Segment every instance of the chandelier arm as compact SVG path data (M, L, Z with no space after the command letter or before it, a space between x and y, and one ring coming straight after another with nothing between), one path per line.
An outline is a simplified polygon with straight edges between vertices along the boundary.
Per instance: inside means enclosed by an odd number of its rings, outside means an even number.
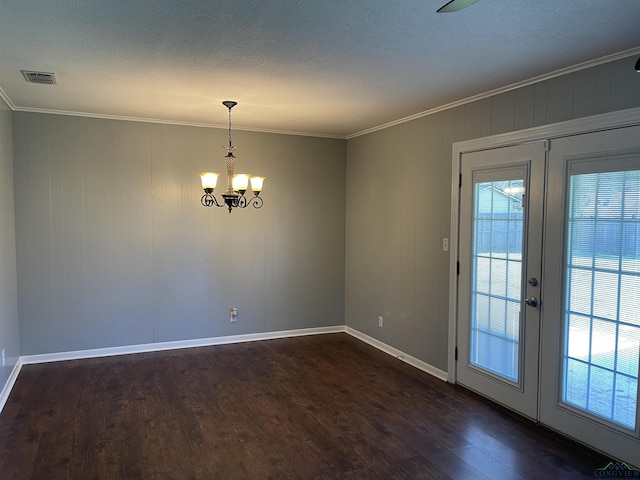
M251 198L247 198L244 194L237 196L229 196L223 195L225 201L219 202L218 200L213 194L209 193L205 193L201 198L201 204L206 207L227 207L230 214L234 208L241 208L243 209L252 206L256 209L262 208L263 204L263 200L258 194Z
M213 206L216 202L215 198L212 194L208 193L204 193L201 198L201 202L202 206L209 207Z
M247 203L244 208L249 205L253 206L256 209L262 208L263 204L263 200L259 195L258 197L257 195L252 198L245 203Z
M211 193L205 193L201 198L201 204L206 207L212 207L214 206L219 207L223 207L226 205L223 203L219 203L216 197Z

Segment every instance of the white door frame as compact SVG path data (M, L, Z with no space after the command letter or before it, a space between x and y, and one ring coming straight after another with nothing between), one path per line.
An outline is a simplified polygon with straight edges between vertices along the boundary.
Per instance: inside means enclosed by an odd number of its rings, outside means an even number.
M447 381L451 383L456 383L456 366L455 353L457 334L457 324L458 314L457 307L458 289L457 264L459 257L458 233L459 211L459 176L461 172L461 159L463 154L478 151L520 144L612 129L629 126L640 125L640 107L592 116L533 128L454 143L452 157L451 216L449 244L450 248L449 311L448 357Z

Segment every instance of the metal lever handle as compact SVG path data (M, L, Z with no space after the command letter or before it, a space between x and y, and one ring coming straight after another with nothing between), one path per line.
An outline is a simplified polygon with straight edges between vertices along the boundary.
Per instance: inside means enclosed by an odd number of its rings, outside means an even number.
M525 305L533 307L537 307L538 303L538 299L534 296L529 297L531 298L525 299Z

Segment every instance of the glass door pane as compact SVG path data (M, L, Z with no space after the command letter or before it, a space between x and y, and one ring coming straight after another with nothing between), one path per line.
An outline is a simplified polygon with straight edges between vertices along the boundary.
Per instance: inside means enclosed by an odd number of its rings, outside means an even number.
M566 264L566 306L564 325L564 339L562 397L564 403L631 431L637 428L638 381L640 348L640 250L640 170L577 174L571 175L569 182L567 230L568 234Z
M470 363L515 383L519 381L520 350L520 318L523 238L523 211L524 179L474 183L473 243L472 258L472 298L470 356Z

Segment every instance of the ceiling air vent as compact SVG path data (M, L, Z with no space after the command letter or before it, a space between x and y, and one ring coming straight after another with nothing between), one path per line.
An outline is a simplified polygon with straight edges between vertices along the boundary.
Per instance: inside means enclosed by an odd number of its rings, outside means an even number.
M31 71L21 70L22 73L26 81L32 83L50 85L56 85L56 80L54 73L48 73Z

